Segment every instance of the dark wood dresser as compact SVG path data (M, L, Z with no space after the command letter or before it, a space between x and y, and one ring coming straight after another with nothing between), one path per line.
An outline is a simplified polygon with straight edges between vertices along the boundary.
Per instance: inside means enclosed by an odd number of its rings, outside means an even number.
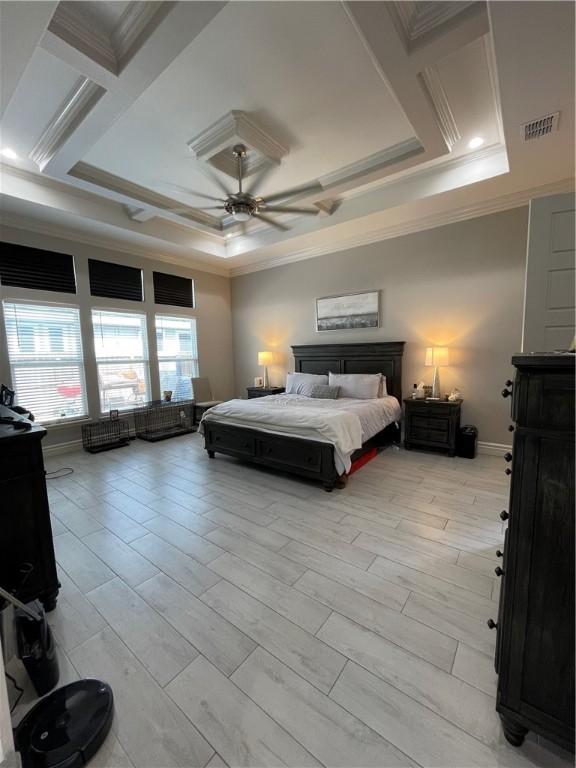
M27 431L17 431L10 425L0 423L0 586L16 594L25 603L39 598L47 611L55 607L59 588L54 551L41 441L47 432L42 426L34 425ZM0 416L12 416L17 420L27 421L4 406L0 405Z
M504 470L511 475L510 508L502 511L501 518L508 521L502 564L495 571L502 579L498 620L487 623L497 631L496 670L499 676L496 708L500 715L506 738L514 745L521 745L528 730L532 730L563 747L574 751L574 596L574 355L517 355L511 360L516 369L514 382L508 382L502 396L512 396L513 453L503 457L511 465Z
M404 402L405 410L405 447L408 451L414 447L440 449L446 451L449 456L453 457L456 453L456 441L460 425L461 411L461 401L451 402L443 400L430 400L406 398Z

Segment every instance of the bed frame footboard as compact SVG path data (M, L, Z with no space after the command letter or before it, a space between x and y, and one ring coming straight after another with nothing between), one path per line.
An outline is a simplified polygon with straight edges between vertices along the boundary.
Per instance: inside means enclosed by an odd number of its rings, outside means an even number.
M346 475L338 476L334 460L334 448L331 444L283 435L277 435L242 427L226 425L216 422L204 421L205 448L209 457L214 459L216 452L278 470L302 476L320 482L326 491L331 491L335 488L341 489L345 487L348 479ZM381 447L390 443L400 443L400 428L398 424L391 424L362 446L350 457L354 460L373 447Z
M221 453L278 470L295 474L320 482L327 491L331 491L340 484L340 478L335 467L334 458L334 446L326 443L297 438L286 435L277 435L247 428L220 424L216 422L204 421L205 448L210 458L214 457L215 453Z

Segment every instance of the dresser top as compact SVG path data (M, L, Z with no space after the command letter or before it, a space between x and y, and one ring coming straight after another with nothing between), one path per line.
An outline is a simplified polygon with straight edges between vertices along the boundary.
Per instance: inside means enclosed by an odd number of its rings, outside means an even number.
M16 437L21 437L34 436L34 438L43 437L46 432L45 428L33 423L31 429L27 430L17 430L9 424L4 424L0 423L0 440L8 439ZM16 413L9 408L0 404L0 417L11 417L16 421L22 421L27 422L28 420L24 417Z
M573 369L576 361L576 356L574 353L564 352L562 353L521 353L517 354L512 357L512 364L517 367L537 367Z

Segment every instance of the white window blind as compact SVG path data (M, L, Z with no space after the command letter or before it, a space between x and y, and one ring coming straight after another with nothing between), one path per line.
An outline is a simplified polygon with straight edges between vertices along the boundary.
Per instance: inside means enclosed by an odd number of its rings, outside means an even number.
M155 319L156 327L157 352L159 363L160 385L161 392L168 390L172 391L173 400L192 398L191 377L198 377L198 360L196 322L195 318L161 315L156 315Z
M16 402L31 411L39 422L45 424L87 416L86 390L79 313L78 308L3 302L3 306L11 371L12 386L16 393Z
M146 323L145 315L125 312L93 310L92 314L95 350L98 372L100 404L103 413L111 409L126 409L134 407L150 399L149 370Z

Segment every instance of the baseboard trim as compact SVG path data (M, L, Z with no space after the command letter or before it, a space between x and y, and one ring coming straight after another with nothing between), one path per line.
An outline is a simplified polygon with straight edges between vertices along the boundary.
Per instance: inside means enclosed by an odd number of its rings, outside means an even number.
M82 442L81 438L76 440L68 441L51 445L43 445L43 452L45 456L52 456L66 453L77 450L82 447Z
M51 456L63 454L77 450L82 447L82 439L75 440L49 445L43 445L43 452L45 456ZM502 456L513 448L509 445L489 442L479 441L477 445L479 454L485 455Z
M494 443L488 442L478 441L478 453L484 455L503 456L506 452L511 451L512 446L504 444Z

